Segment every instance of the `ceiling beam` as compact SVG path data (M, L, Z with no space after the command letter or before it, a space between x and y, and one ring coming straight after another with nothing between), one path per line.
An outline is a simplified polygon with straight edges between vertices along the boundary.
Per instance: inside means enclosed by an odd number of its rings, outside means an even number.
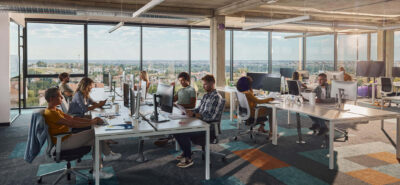
M269 1L265 0L240 0L242 1L237 1L227 5L220 8L217 8L215 12L216 15L228 15L233 14L238 12L247 10L252 8L259 7L259 6L267 3Z
M283 19L272 21L260 23L247 26L245 26L244 25L243 30L248 30L250 29L263 27L275 25L289 23L293 22L302 21L310 19L310 17L309 15L306 15L302 16L296 17L285 19Z

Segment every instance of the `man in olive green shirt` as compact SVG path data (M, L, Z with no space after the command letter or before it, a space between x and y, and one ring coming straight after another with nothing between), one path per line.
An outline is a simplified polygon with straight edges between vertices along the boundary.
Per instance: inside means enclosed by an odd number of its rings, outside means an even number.
M181 72L178 76L178 80L182 86L182 88L178 90L178 91L174 97L174 102L179 105L185 108L186 109L191 109L195 108L196 104L196 92L194 88L190 86L190 77L188 73L186 72ZM168 142L168 141L172 139L172 136L167 138L162 138L154 142L154 144L161 147L161 146L165 146ZM172 85L176 85L173 82Z
M68 84L70 80L70 77L68 73L64 72L60 74L59 77L61 83L60 83L59 87L62 94L69 103L72 99L73 94L73 90L71 88Z

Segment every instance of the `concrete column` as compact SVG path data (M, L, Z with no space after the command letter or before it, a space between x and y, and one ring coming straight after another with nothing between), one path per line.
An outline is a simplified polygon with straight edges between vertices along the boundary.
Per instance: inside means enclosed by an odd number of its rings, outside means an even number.
M368 33L367 36L367 61L370 61L371 59L371 33Z
M225 16L216 16L212 18L211 17L210 28L210 70L216 79L216 86L219 87L224 87L225 85Z
M10 75L9 54L10 50L9 47L10 43L9 39L10 35L9 30L10 21L9 14L5 12L0 12L0 66L1 64L0 73L0 84L3 86L0 89L0 106L1 104L0 111L0 125L9 125L10 121Z
M392 68L394 65L394 31L392 30L388 30L384 31L378 31L377 37L378 45L377 43L378 54L377 59L378 57L378 61L385 61L386 65L386 77L391 77L392 75Z

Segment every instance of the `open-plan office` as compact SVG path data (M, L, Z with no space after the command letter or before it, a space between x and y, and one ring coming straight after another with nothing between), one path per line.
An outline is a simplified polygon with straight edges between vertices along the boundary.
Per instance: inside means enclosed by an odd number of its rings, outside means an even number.
M288 184L400 184L400 178L400 45L400 0L355 0L341 1L319 0L133 0L97 0L85 1L63 0L26 0L22 1L2 0L0 4L0 78L2 87L0 91L0 184L194 184Z

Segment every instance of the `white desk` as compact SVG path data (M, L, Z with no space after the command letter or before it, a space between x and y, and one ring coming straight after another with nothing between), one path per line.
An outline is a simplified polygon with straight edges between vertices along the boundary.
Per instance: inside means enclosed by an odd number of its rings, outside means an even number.
M120 112L121 116L116 117L112 119L108 120L109 125L99 126L95 126L94 130L95 132L95 160L94 167L96 176L95 177L95 181L96 185L100 184L99 172L100 168L100 152L99 148L101 140L116 139L135 137L141 137L161 135L195 132L202 131L206 131L205 160L205 178L207 181L210 177L210 139L209 124L198 119L194 118L190 118L179 120L172 120L167 122L161 123L152 123L153 127L145 121L137 122L132 122L134 129L116 130L105 130L111 125L124 124L124 118L128 117L130 111L122 105L122 102L120 102ZM114 112L114 109L105 109L101 110L92 111L95 115L99 113L106 112ZM142 106L140 111L147 111L155 107L149 106ZM94 93L102 93L101 89L97 89Z
M349 123L366 122L376 120L381 120L382 128L383 130L384 119L391 119L395 118L397 123L396 138L396 153L397 159L400 159L400 114L393 112L386 111L351 105L346 104L343 109L349 111L340 111L334 108L334 105L318 104L313 106L307 103L301 104L286 104L282 102L275 102L270 104L261 104L258 106L264 106L269 107L273 109L273 139L272 143L277 146L277 121L276 117L277 109L281 109L286 110L293 112L305 114L323 119L327 121L329 125L329 168L332 169L334 168L334 152L333 148L334 132L335 124L340 123Z

